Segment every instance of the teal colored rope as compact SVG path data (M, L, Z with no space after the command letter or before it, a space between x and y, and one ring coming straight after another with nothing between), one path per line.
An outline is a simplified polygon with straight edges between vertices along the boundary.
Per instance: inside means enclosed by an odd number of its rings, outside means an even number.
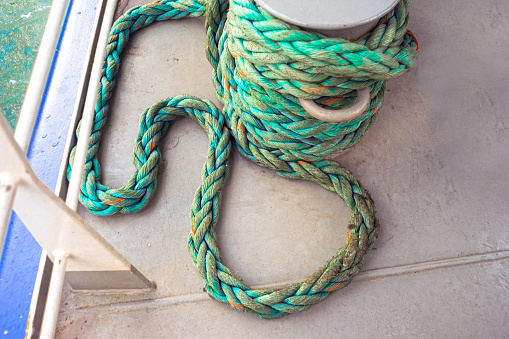
M115 23L112 29L105 60L80 196L80 200L92 213L100 215L135 212L145 207L154 194L161 157L158 144L173 120L180 116L189 116L199 123L209 135L209 152L202 172L203 182L195 194L191 208L191 230L188 246L194 264L204 280L207 292L214 298L238 309L271 318L301 311L321 301L334 291L348 285L361 268L363 256L371 249L379 230L372 201L367 193L349 171L336 162L322 159L327 155L340 152L356 144L372 124L382 103L386 81L407 72L414 64L417 45L413 35L408 34L408 0L403 0L392 14L381 20L374 29L356 42L326 38L299 29L272 17L249 0L224 1L201 1L181 0L156 2L150 5L131 9ZM303 282L278 290L251 290L222 263L214 229L219 213L221 190L227 178L231 133L244 156L279 173L286 178L312 180L329 190L335 192L347 203L351 212L348 243L328 262ZM217 97L225 104L221 113L211 102L188 96L169 98L154 105L142 114L133 157L136 171L124 187L113 189L100 184L100 167L97 156L100 140L122 53L132 32L157 21L206 14L207 56L215 71L214 81ZM323 123L311 117L298 104L298 98L312 99L329 108L343 108L355 102L355 90L370 86L371 104L362 117L346 124Z

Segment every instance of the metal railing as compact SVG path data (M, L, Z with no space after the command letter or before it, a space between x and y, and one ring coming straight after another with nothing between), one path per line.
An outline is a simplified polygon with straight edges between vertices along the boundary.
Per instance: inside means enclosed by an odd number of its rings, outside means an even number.
M69 5L69 0L54 0L50 13L21 112L15 135L14 137L6 120L0 116L0 160L0 257L2 252L12 211L13 209L53 263L52 270L40 334L40 338L50 338L54 336L64 279L68 281L73 289L95 290L100 289L150 289L154 286L127 261L105 240L76 214L81 177L85 162L94 111L95 97L101 74L102 62L93 63L90 74L87 75L89 86L82 94L86 99L82 112L76 112L82 119L80 134L74 164L65 202L46 186L35 174L24 155L28 149L50 71L65 15ZM109 32L113 19L116 4L116 0L103 0L96 21L97 27L89 51L91 60L103 60Z

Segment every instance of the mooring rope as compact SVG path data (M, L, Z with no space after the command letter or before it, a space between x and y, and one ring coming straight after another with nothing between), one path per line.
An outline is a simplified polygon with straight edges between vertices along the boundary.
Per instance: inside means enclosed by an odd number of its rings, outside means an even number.
M87 159L82 182L80 200L92 213L100 215L135 212L145 207L154 194L161 158L158 145L173 120L180 116L189 116L205 129L209 137L209 149L202 173L204 181L195 194L191 209L191 228L188 247L195 266L204 280L209 295L238 309L271 318L301 311L323 300L333 291L345 287L360 270L364 256L371 248L379 230L372 201L367 192L349 171L336 162L324 159L326 155L338 153L358 143L373 122L382 103L386 80L402 75L413 66L418 43L408 29L408 0L402 0L390 14L381 19L373 30L354 42L338 39L325 38L319 34L305 31L275 18L260 8L251 0L186 0L168 1L164 0L130 10L116 21L111 31L104 65ZM231 133L244 157L276 171L285 178L313 180L326 189L337 193L351 210L347 243L322 267L304 281L283 289L269 290L252 290L221 262L214 226L218 220L221 190L227 180ZM221 112L209 101L190 96L178 96L156 103L142 114L133 157L136 171L124 187L113 189L100 184L100 169L97 153L114 86L114 80L120 66L120 58L131 33L156 21L206 15L207 57L214 69L213 79L217 96L225 106ZM323 106L333 109L350 106L356 99L356 89L370 87L371 103L362 117L344 124L325 123L315 119L299 106L298 98L312 99Z

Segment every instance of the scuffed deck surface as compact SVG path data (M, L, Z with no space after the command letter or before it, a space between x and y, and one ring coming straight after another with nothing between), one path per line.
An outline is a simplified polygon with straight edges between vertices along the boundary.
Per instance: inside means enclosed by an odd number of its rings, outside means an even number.
M80 214L149 279L156 281L158 288L149 294L76 294L65 288L57 334L59 338L114 338L217 337L352 337L356 338L401 337L504 338L509 334L509 174L509 113L509 68L507 64L509 17L509 1L470 2L413 1L411 9L411 30L418 36L421 47L417 69L391 82L378 119L361 143L336 159L348 167L372 194L382 229L373 251L366 256L363 272L348 286L306 312L270 321L240 312L212 300L203 293L202 280L193 267L186 246L190 225L188 214L194 191L199 185L208 143L206 134L188 118L175 122L163 144L164 163L156 196L150 207L138 214L98 218L81 209ZM345 243L349 211L340 198L312 183L286 180L244 159L234 152L231 176L223 197L221 220L217 230L225 262L249 284L263 286L303 279L324 263ZM112 106L109 131L102 142L103 183L119 188L132 173L131 155L140 113L154 102L172 95L189 94L216 101L210 77L212 70L204 55L205 34L201 18L158 23L135 34L128 47ZM128 8L144 2L138 0L120 4Z

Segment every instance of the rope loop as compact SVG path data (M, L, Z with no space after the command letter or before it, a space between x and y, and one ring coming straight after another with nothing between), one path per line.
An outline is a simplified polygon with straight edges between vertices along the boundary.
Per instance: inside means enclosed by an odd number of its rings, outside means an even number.
M209 151L202 171L203 181L195 194L191 208L191 230L188 241L188 249L194 264L204 281L207 292L214 298L240 310L254 313L262 317L271 318L301 311L321 301L334 291L348 285L361 268L364 255L371 249L379 231L373 203L368 193L347 169L336 162L323 159L327 155L341 152L359 142L374 121L383 101L386 81L407 72L415 63L417 42L413 34L408 32L408 0L402 0L391 14L381 19L373 30L354 42L338 39L329 39L278 20L259 7L251 0L161 0L146 6L134 8L118 19L111 30L95 113L95 118L81 187L80 200L92 213L100 215L136 212L145 207L154 195L159 170L162 160L158 145L172 121L181 116L192 117L209 135ZM250 289L227 267L222 263L214 227L218 220L221 191L227 179L229 169L230 135L234 137L239 150L246 157L277 172L285 178L311 180L340 196L350 208L348 242L322 267L302 282L282 289L268 290ZM207 57L214 69L213 80L217 96L225 106L220 112L212 102L184 95L166 99L153 105L142 114L132 157L136 170L123 188L115 189L100 184L100 167L97 154L121 57L131 33L156 21L206 15ZM331 109L348 107L356 101L356 90L370 87L370 105L362 116L351 122L339 124L319 122L299 107L299 98L312 99L322 106ZM68 178L71 173L74 149L71 154Z

